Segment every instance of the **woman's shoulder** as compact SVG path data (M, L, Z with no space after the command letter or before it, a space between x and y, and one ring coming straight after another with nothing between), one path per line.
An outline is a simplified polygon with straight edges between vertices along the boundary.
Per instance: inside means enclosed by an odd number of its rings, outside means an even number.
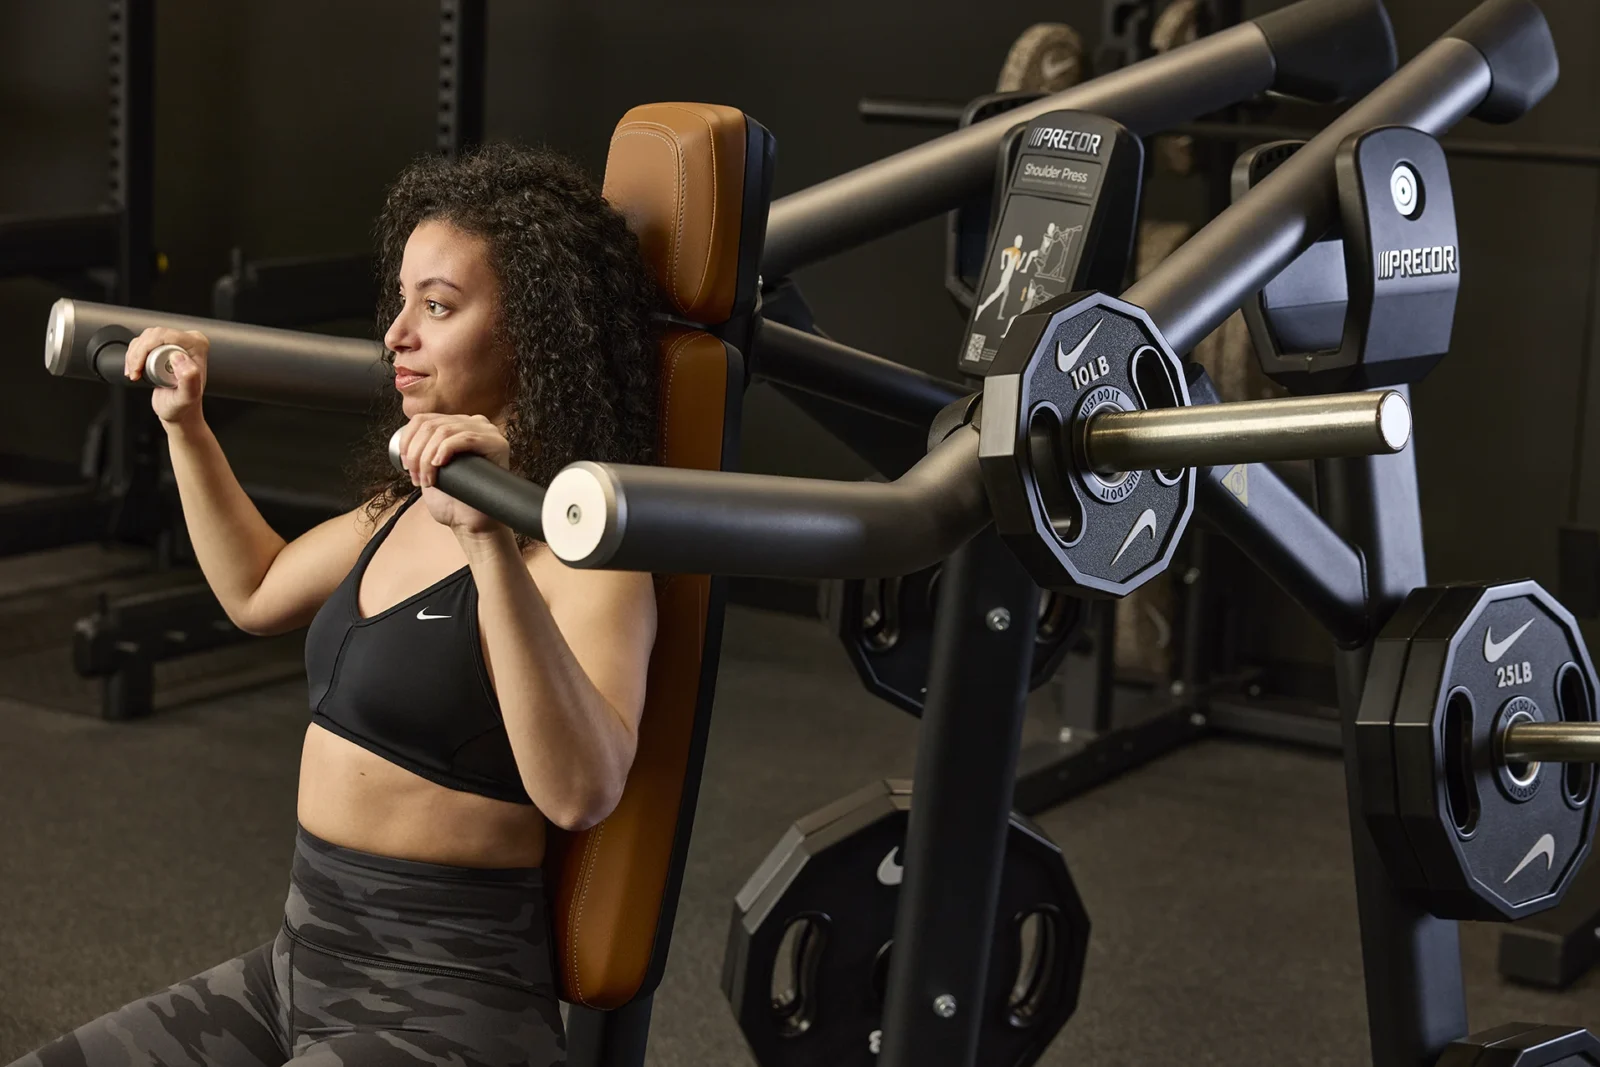
M345 514L352 521L363 544L371 539L392 520L414 494L397 494L385 491L369 497Z

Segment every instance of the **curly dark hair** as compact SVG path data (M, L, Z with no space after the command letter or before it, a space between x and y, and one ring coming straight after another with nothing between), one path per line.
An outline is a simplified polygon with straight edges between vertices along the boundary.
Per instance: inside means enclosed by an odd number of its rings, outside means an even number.
M485 239L499 291L494 334L511 350L510 417L506 428L512 471L542 485L575 459L644 464L654 460L658 419L658 367L650 317L658 299L655 282L622 215L605 203L597 186L575 163L549 150L494 143L452 162L441 157L422 158L407 166L390 189L376 226L380 291L377 318L380 337L400 311L399 271L407 239L422 221L442 221ZM399 392L388 389L373 414L370 436L354 472L365 487L366 515L372 521L414 489L407 474L393 470L387 456L388 437L404 419ZM385 350L383 360L392 365L395 353ZM532 541L519 534L519 546Z

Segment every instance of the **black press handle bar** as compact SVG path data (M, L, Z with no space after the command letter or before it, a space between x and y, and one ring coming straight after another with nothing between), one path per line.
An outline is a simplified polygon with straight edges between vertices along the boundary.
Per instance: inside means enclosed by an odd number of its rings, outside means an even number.
M573 464L551 481L542 510L547 542L571 565L663 572L812 576L823 559L834 576L907 573L941 560L990 519L978 464L979 434L966 429L953 435L893 484L861 483L592 463ZM1530 107L1554 84L1555 50L1542 15L1530 0L1488 0L1307 145L1128 291L1126 298L1148 310L1175 350L1185 352L1324 232L1336 209L1332 160L1340 142L1351 132L1399 123L1439 134L1470 114L1505 122ZM990 427L990 432L1011 433L1011 427Z
M1324 102L1358 97L1395 70L1395 45L1388 17L1380 0L1302 0L1274 11L901 152L776 200L770 208L760 271L769 282L816 261L955 208L993 181L996 151L1009 128L1051 111L1070 109L1105 115L1141 135L1151 134L1271 90Z

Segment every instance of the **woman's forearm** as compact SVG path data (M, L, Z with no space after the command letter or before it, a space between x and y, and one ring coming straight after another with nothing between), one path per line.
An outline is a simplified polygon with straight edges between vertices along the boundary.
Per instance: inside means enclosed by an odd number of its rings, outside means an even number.
M234 475L215 436L203 419L194 419L181 424L164 424L168 437L170 459L190 540L198 563L218 601L236 625L244 625L240 617L285 542L265 521Z
M512 533L503 529L485 537L462 541L478 588L480 618L494 674L495 687L514 757L531 799L555 824L579 830L601 820L616 805L633 759L636 740L630 727L590 680L569 647L518 550Z

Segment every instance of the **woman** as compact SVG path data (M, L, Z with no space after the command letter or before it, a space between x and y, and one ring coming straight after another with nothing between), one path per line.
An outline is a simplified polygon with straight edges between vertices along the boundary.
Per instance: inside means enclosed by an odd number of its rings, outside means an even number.
M302 751L296 844L283 926L272 943L92 1022L17 1062L13 1067L318 1064L554 1064L564 1059L541 875L548 821L568 830L593 826L615 807L632 761L655 627L653 584L646 574L565 569L548 551L435 488L436 469L453 456L474 452L541 483L574 458L648 462L656 435L656 358L649 325L655 290L631 232L577 168L549 153L493 146L456 164L434 159L413 164L390 191L378 228L386 292L379 316L396 389L370 437L367 502L286 544L266 524L238 484L201 413L208 344L203 334L151 328L129 345L127 375L137 379L146 353L162 342L182 345L177 388L153 391L197 559L230 619L249 633L274 634L310 624L305 648L312 714ZM388 466L387 437L402 421L403 474Z

